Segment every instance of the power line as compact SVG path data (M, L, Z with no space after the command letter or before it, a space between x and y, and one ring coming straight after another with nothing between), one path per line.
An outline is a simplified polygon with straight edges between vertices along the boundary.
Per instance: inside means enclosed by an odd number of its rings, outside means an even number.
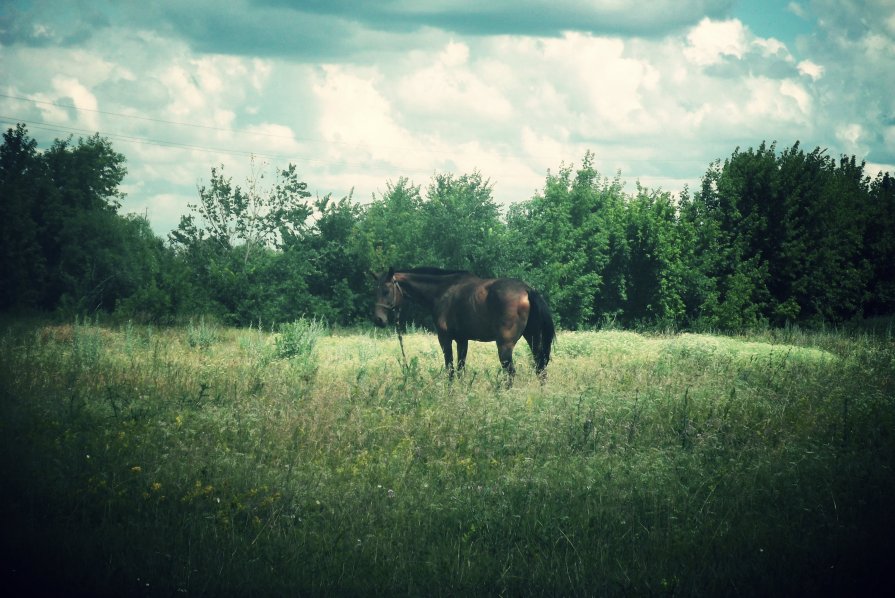
M146 116L79 107L72 105L8 94L0 93L0 97L20 101L66 109L148 122L188 127L212 131L243 135L248 135L302 142L369 150L376 148L390 150L432 154L442 156L441 150L396 146L352 143L303 137L243 129L236 129L170 120ZM180 147L199 151L216 152L237 155L252 155L280 159L289 157L279 154L267 154L260 152L248 152L237 150L226 150L212 149L178 142L160 141L129 136L121 134L101 133L102 135L127 139L134 142L171 147ZM677 163L704 163L705 159L695 158L623 158L620 162ZM506 156L522 159L530 159L535 158L548 159L547 156L537 156L507 153ZM299 158L299 161L325 163L325 161L311 158ZM41 122L31 119L20 119L29 122ZM50 127L50 123L40 123ZM73 129L78 133L82 130ZM65 125L51 125L61 127Z
M64 125L9 116L0 115L0 120L4 121L4 126L24 122L31 128L42 130L74 134L82 134L91 135L95 133L103 137L145 145L151 145L179 149L185 149L210 153L217 153L244 156L252 155L269 158L286 158L284 156L224 148L212 148L172 141L147 138L102 131L95 131Z
M173 141L154 139L87 129L17 117L5 115L0 115L0 121L4 126L13 126L18 123L25 123L31 128L45 131L84 135L98 134L102 137L142 145L150 145L159 147L197 151L212 154L218 154L249 157L254 156L274 160L312 164L327 165L330 161L319 158L304 157L295 155L274 154L262 152L240 150L225 148L213 148ZM438 169L410 170L405 169L404 172L410 174L430 174ZM369 164L352 163L341 161L342 166L359 168L368 167Z
M93 109L75 106L74 105L36 99L0 93L0 97L22 101L26 101L37 104L69 109L80 111L145 121L166 124L191 127L222 132L239 133L246 133L256 135L289 139L293 138L288 136L269 133L231 129L200 124L169 120L145 116Z
M79 107L75 105L30 98L8 94L0 93L0 97L10 99L29 102L40 105L50 106L78 111L156 123L190 127L212 131L265 137L295 141L333 145L362 149L376 147L387 149L431 153L441 153L436 150L383 145L374 146L370 144L360 144L287 135L242 129L236 129L170 120L146 116Z
M4 126L13 126L18 123L27 123L30 128L47 131L90 136L96 133L102 137L129 143L200 152L211 154L247 157L257 157L288 162L299 162L307 164L328 165L332 162L324 159L223 148L213 148L173 141L163 140L85 129L71 126L0 115L0 121ZM448 172L448 169L433 167L424 169L400 168L400 176L413 175L429 176L439 172ZM500 172L491 171L486 174L492 185L498 185L502 177L512 178L519 175L519 172ZM361 169L369 168L369 163L356 163L340 161L340 166ZM643 176L650 176L641 174L633 177L638 180ZM629 160L634 162L652 160ZM695 160L676 160L680 161L697 161ZM630 180L631 176L624 179Z

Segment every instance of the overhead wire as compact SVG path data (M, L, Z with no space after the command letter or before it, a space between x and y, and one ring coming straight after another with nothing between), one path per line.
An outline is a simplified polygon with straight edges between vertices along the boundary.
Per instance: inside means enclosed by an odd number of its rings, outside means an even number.
M206 153L221 156L254 157L274 161L323 166L332 165L333 160L316 157L223 147L212 147L183 142L89 129L28 118L0 115L4 127L22 122L35 129L47 131L90 136L96 134L106 138L132 144ZM223 133L280 139L313 144L334 145L368 151L388 149L415 153L424 152L437 156L440 162L454 162L451 158L444 157L443 151L420 148L402 148L384 145L358 144L298 137L262 131L229 128L170 120L147 116L87 108L56 102L24 97L0 92L0 98L29 102L34 104L166 125L180 126ZM499 185L500 179L510 179L521 175L524 171L505 166L498 171L484 172L493 185ZM438 167L434 164L428 168L400 168L400 176L429 176L439 172L450 172L451 168ZM663 162L679 162L704 163L704 160L680 158L675 159L621 158L619 162L648 162L652 164ZM362 163L339 160L338 166L368 171L371 165L370 161ZM500 156L522 160L539 159L535 156L502 152ZM620 175L622 169L616 166L612 169ZM389 164L388 169L395 169L395 164ZM532 173L530 168L523 175Z
M172 120L134 114L79 107L73 105L2 93L0 97L20 101L78 111L169 125L181 126L226 133L287 140L298 142L315 143L370 150L376 148L388 150L420 152L444 155L441 150L415 147L393 146L385 144L362 144L295 136L241 128L231 128ZM203 147L174 141L160 140L100 131L92 131L111 138L119 138L133 142L166 147L177 147L199 151L237 155L252 155L273 158L290 158L290 156L262 152ZM704 163L702 158L637 158L627 157L620 161L629 162L658 162L675 163L679 162ZM93 132L31 119L18 119L17 122L34 122L45 127L58 127L63 130L71 129L76 132ZM304 162L329 163L321 159L302 157L297 159ZM504 154L508 157L523 158L534 158L530 154ZM0 116L4 119L17 119L14 117Z
M140 137L98 130L87 129L42 121L5 115L0 115L0 123L3 127L12 126L19 123L25 123L30 128L39 130L66 134L89 135L97 134L104 138L141 145L148 145L166 148L194 151L217 155L225 155L245 157L252 157L310 164L326 165L332 162L326 159L301 156L294 154L279 154L260 151L250 151L219 147L215 148L173 141ZM361 168L370 165L343 161L339 163L344 166ZM434 170L404 170L410 174L431 174Z
M365 143L353 143L334 140L326 140L303 136L288 135L242 128L231 128L172 120L146 116L81 107L75 105L36 99L4 93L0 93L0 98L5 98L20 101L30 102L34 104L104 115L156 123L189 127L217 132L273 138L299 142L316 143L341 146L362 149L371 149L374 145ZM399 151L410 151L428 153L441 153L440 150L433 150L422 148L377 144L377 148Z

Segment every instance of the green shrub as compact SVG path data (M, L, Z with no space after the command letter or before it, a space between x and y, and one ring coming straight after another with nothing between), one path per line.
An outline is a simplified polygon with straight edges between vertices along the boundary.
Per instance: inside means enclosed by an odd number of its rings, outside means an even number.
M187 327L187 336L188 344L194 348L208 349L213 345L218 342L220 335L220 329L218 325L213 322L207 321L203 315L199 320L198 324L194 324L192 318Z
M318 339L327 332L327 327L323 322L316 319L307 319L303 317L298 320L281 325L279 335L275 338L274 355L276 359L288 360L301 379L310 380L317 371L317 361L315 350Z
M293 322L280 325L279 335L275 340L275 354L278 359L288 359L297 358L306 359L310 357L316 345L318 339L326 333L326 327L324 323L314 319L309 319L301 318Z

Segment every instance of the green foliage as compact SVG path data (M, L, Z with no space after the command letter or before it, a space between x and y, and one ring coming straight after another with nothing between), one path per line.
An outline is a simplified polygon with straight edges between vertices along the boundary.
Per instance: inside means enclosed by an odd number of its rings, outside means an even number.
M886 262L888 245L880 240L890 237L867 219L870 212L882 222L892 221L892 201L887 195L887 174L875 186L864 173L864 165L844 157L837 162L818 148L807 154L796 145L778 154L774 145L735 152L723 165L717 161L704 176L700 192L682 202L682 219L689 225L695 248L690 267L699 273L701 283L688 310L722 329L740 330L768 322L779 324L789 321L838 322L863 314L865 305L877 305L867 294L867 287L879 288L880 266Z
M470 270L484 276L492 276L502 270L502 243L504 226L499 217L499 210L492 197L491 183L483 178L479 172L455 177L449 174L435 174L427 192L427 201L422 204L421 210L423 249L427 254L421 263L452 269Z
M41 196L46 193L47 179L43 173L44 165L37 154L35 141L27 136L27 131L21 123L14 129L7 130L3 137L4 141L0 151L0 207L0 281L0 308L36 306L41 302L46 284L47 264L41 241L41 221L33 214L39 207Z
M765 143L710 164L697 190L684 189L678 197L638 185L633 193L625 193L620 174L610 181L594 169L594 154L586 153L580 166L562 165L530 199L509 205L505 218L492 198L492 184L480 174L435 174L425 189L402 177L364 206L350 194L337 200L330 195L313 199L292 164L268 178L267 167L254 164L244 185L236 185L217 167L166 243L153 234L146 217L120 215L124 160L103 137L57 141L42 153L23 124L4 133L0 167L0 309L60 310L67 316L115 311L122 319L169 324L208 315L230 325L291 322L306 314L345 327L366 321L370 308L369 271L426 265L469 270L483 276L516 276L544 292L561 327L572 330L599 327L741 331L797 323L815 326L895 313L895 180L886 172L871 180L854 157L831 158L819 148L807 153L797 143L783 151ZM403 320L426 326L429 315L408 305Z
M388 185L386 193L369 205L363 215L360 228L372 256L369 264L378 271L385 270L389 267L409 267L422 264L451 269L463 269L473 271L485 276L498 274L505 270L506 252L505 225L501 219L499 209L492 197L492 186L479 172L457 176L446 174L435 174L429 186L425 200L420 196L420 186L414 186L406 177Z
M67 308L74 313L114 309L117 298L134 292L144 282L134 271L137 266L130 251L135 233L116 213L123 195L117 189L125 174L124 157L113 150L110 143L96 135L86 139L57 141L45 152L39 154L24 125L5 132L0 157L0 193L4 197L1 218L4 226L1 244L3 261L1 307Z
M581 167L573 176L572 166L563 166L557 175L548 174L543 194L512 207L508 221L511 243L521 258L515 274L530 281L545 292L562 326L572 329L591 325L606 318L612 318L621 312L626 290L624 264L626 259L627 243L624 227L624 201L621 181L601 178L592 165L593 155L588 152Z
M310 233L303 238L301 249L292 247L294 253L304 252L314 267L305 277L311 297L310 304L305 310L324 320L343 325L352 324L364 318L369 312L368 274L370 267L370 258L367 245L360 227L362 212L361 208L350 195L337 201L326 195L315 203L315 221Z
M420 186L414 186L409 179L402 177L396 183L388 182L386 186L386 192L379 197L374 196L373 201L366 207L359 225L360 230L367 244L371 259L370 266L377 271L386 271L389 267L423 263L426 258L422 253L426 245L423 233L421 213L423 201L420 194Z
M245 325L258 320L273 321L287 319L301 312L283 313L290 306L283 303L290 273L285 273L287 280L283 281L282 252L274 250L292 247L307 232L307 221L314 209L305 201L310 195L306 183L300 181L294 165L275 171L273 182L267 185L265 168L256 166L253 159L251 172L244 186L235 185L224 175L223 167L212 169L210 183L199 188L199 203L189 206L191 213L182 217L179 227L168 236L171 246L192 277L188 284L198 290L188 308L202 312L218 313L229 322Z
M626 205L625 221L626 225L627 259L624 265L625 281L624 302L620 304L624 323L638 325L657 325L667 328L676 328L685 322L685 297L687 278L683 258L687 242L678 220L676 207L670 193L651 192L638 185L638 192Z
M304 228L306 219L311 215L311 209L304 200L310 196L306 183L300 181L295 166L290 164L286 169L276 170L273 183L268 186L265 182L265 167L256 165L253 157L250 172L244 188L232 183L232 179L225 176L223 166L212 168L210 183L199 188L199 203L188 206L192 214L183 217L179 226L170 236L171 243L180 251L193 251L207 239L212 251L227 252L237 247L244 262L248 264L254 252L266 247L276 245L293 237Z
M874 315L882 315L895 313L895 233L895 178L888 173L881 173L871 183L868 204L866 208L866 226L861 257L863 263L868 264L872 271L866 294L865 314Z

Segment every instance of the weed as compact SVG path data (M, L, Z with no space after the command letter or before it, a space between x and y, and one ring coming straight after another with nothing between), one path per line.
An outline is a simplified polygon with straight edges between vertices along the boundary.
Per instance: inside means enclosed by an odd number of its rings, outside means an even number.
M76 317L72 330L72 358L73 362L78 369L87 370L94 368L98 365L100 356L102 351L103 341L98 327L90 325L86 318L80 322Z
M317 343L318 339L326 333L326 327L322 322L315 319L308 319L302 318L291 323L280 325L279 335L276 337L275 344L276 349L275 354L278 359L290 359L297 358L305 360L310 359Z
M191 318L187 327L187 340L190 347L204 349L208 349L219 341L220 333L220 327L212 321L206 321L205 316L200 316L198 323L194 323Z

